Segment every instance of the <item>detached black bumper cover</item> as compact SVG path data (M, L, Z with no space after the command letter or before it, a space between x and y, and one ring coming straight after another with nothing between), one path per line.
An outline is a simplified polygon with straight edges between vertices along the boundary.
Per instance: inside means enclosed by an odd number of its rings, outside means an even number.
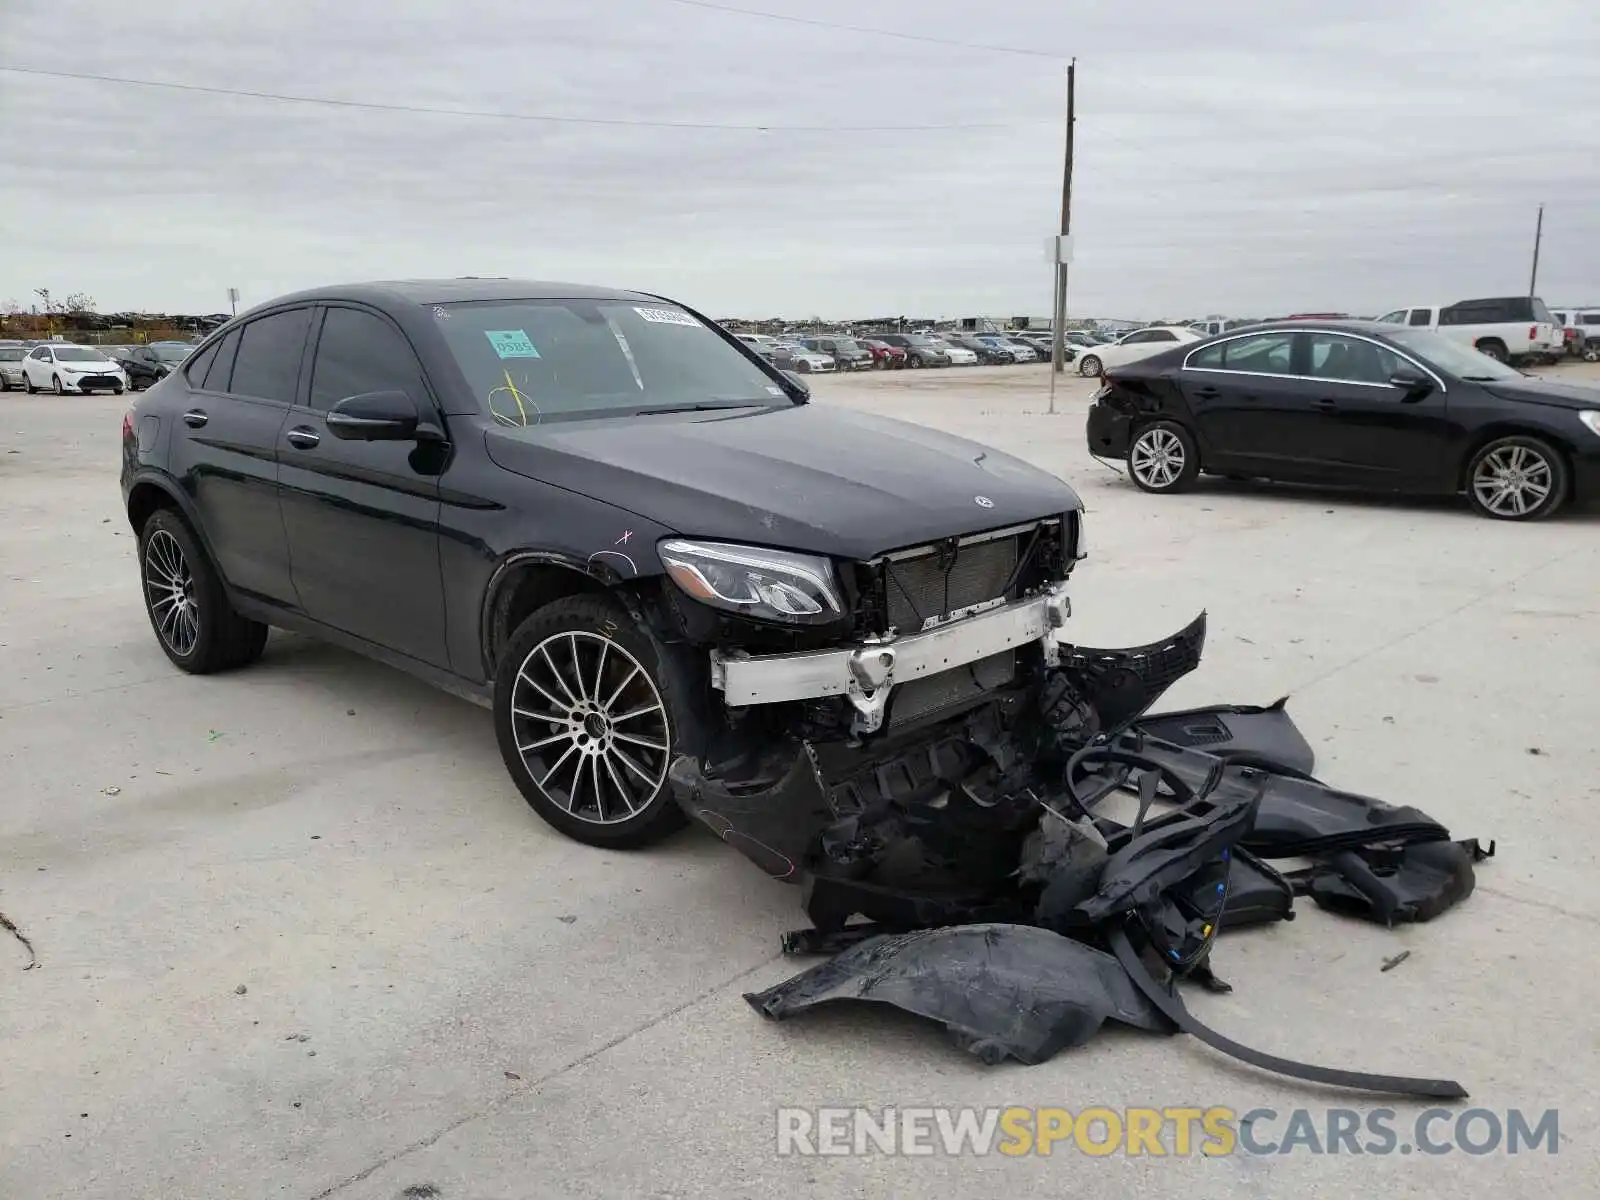
M1200 661L1205 617L1166 640L1122 651L1063 647L1058 668L1043 667L1022 708L975 714L898 759L880 784L834 781L812 747L778 752L743 783L710 779L687 759L674 764L673 778L688 809L773 873L800 883L813 927L786 936L786 951L837 956L747 1000L776 1020L827 1002L858 1000L889 1004L940 1022L984 1061L1037 1062L1086 1040L1108 1019L1143 1029L1187 1032L1234 1058L1293 1078L1389 1094L1454 1100L1467 1092L1453 1080L1372 1074L1303 1064L1252 1049L1202 1025L1186 1010L1176 986L1181 979L1228 991L1212 970L1212 951L1222 930L1294 918L1293 897L1307 894L1323 908L1388 925L1432 920L1472 893L1475 864L1493 853L1421 812L1334 789L1313 777L1314 753L1280 701L1266 707L1231 705L1146 715L1149 705ZM1137 796L1138 816L1123 824L1099 810L1118 791ZM1308 857L1311 867L1284 875L1268 860Z

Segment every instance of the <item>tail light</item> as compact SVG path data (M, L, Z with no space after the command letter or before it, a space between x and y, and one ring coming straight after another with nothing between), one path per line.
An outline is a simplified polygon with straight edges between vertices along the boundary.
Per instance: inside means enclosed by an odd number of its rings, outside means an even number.
M1529 341L1537 340L1538 332L1537 326L1530 326L1528 337Z
M125 412L122 423L121 433L124 440L130 439L133 435L133 411L130 409Z

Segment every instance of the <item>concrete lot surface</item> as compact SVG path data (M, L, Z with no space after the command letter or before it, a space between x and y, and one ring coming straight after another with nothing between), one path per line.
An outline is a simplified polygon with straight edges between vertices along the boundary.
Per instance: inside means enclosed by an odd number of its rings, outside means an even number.
M1038 1068L982 1068L921 1021L853 1007L778 1025L755 1016L740 996L799 969L777 953L780 932L803 923L796 895L696 830L645 854L600 853L563 840L534 817L503 772L486 712L338 650L276 633L260 666L234 675L189 679L168 666L144 617L115 479L122 400L0 396L0 753L0 908L37 947L36 971L18 940L0 932L0 1198L316 1198L618 1196L1415 1197L1592 1196L1600 1141L1600 1052L1592 994L1600 832L1600 518L1591 511L1525 527L1481 520L1456 503L1401 503L1209 481L1187 497L1145 496L1082 449L1089 382L1068 378L1049 417L1043 367L819 378L817 402L857 405L972 435L1066 476L1086 499L1091 556L1077 577L1071 637L1096 646L1143 643L1211 611L1206 663L1171 693L1170 703L1265 702L1287 693L1331 783L1420 807L1464 836L1499 840L1473 898L1432 925L1387 931L1301 907L1294 923L1222 938L1214 962L1235 993L1189 996L1202 1020L1259 1048L1326 1065L1462 1079L1482 1108L1560 1109L1559 1154L1092 1158L1064 1145L1048 1158L778 1158L776 1105L1052 1105L1370 1108L1386 1101L1296 1085L1242 1067L1191 1041L1113 1031ZM1402 1141L1419 1106L1398 1105Z

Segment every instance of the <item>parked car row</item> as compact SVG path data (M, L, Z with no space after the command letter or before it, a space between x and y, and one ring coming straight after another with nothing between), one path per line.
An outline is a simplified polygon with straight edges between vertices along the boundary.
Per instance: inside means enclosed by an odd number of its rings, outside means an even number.
M826 335L790 339L755 333L735 333L736 337L774 365L803 374L813 372L1033 363L1050 359L1052 352L1050 334L1038 332L989 333L915 332L911 333L875 333L869 336ZM1082 346L1097 344L1082 335L1068 335L1065 360L1072 362Z
M17 389L29 392L52 391L58 394L110 391L120 395L124 390L138 391L162 380L188 357L194 346L186 342L164 341L135 346L113 345L90 346L63 342L26 342L17 340L0 342L0 392Z

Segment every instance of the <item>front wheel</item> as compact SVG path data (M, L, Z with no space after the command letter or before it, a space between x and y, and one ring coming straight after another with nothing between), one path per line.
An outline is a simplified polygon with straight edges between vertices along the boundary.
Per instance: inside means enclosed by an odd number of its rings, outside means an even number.
M1081 376L1087 377L1098 376L1101 371L1101 359L1094 355L1087 355L1078 363L1078 371Z
M1130 477L1140 489L1154 493L1168 493L1182 491L1191 486L1200 470L1198 449L1191 434L1184 426L1172 421L1157 421L1139 430L1130 446L1127 459Z
M1468 495L1480 515L1503 520L1525 521L1541 519L1554 513L1564 501L1567 489L1567 467L1560 454L1540 439L1524 436L1512 436L1495 440L1484 447L1475 455L1468 470Z
M60 396L64 395L64 389L62 381L58 374L52 378L52 388L53 392L56 396Z
M534 613L517 629L501 657L497 672L494 706L497 737L505 765L529 805L551 826L577 841L596 846L628 849L658 842L686 823L667 780L669 764L686 742L687 719L671 673L660 664L653 644L625 611L605 597L579 596L556 601Z
M24 373L24 390L26 394L35 394L37 390L30 376Z

